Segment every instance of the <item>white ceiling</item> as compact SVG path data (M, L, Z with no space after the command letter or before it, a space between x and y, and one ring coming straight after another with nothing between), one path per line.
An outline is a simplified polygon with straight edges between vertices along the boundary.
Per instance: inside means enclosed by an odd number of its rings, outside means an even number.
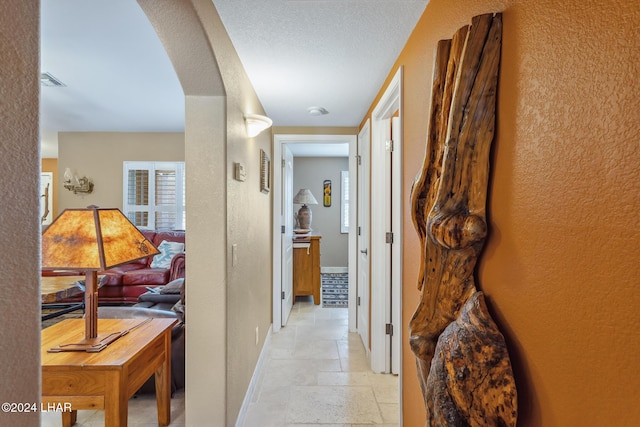
M358 126L429 0L213 0L248 75L267 114L277 126ZM135 0L58 0L41 2L42 23L41 71L51 73L67 87L42 87L41 100L42 157L57 157L57 131L83 131L180 132L184 130L184 100L181 87L170 62L153 29ZM312 116L306 111L310 106L321 106L329 111L328 115Z

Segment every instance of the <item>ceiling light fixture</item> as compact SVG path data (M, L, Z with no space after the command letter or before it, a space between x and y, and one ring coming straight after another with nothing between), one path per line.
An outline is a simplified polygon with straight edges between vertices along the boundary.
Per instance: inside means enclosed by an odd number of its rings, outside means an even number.
M307 109L308 113L313 116L317 116L330 114L329 113L329 111L322 107L316 106L312 106L308 108Z
M266 116L254 114L245 114L245 120L247 131L247 135L251 138L256 136L266 129L272 126L272 120Z

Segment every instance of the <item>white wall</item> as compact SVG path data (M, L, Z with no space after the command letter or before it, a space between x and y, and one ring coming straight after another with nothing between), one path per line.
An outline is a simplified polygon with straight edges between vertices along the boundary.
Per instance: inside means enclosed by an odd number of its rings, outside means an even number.
M294 157L293 196L302 188L309 188L319 204L311 206L312 214L312 230L322 235L321 244L321 267L348 267L348 234L340 232L341 210L341 171L349 171L348 157ZM323 207L323 182L328 179L332 181L332 201L330 207ZM301 205L294 205L295 212L299 209Z

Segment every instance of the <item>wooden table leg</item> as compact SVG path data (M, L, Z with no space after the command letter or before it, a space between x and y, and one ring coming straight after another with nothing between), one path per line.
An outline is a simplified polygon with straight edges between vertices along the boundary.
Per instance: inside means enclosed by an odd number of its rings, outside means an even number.
M114 427L127 427L128 419L128 400L126 390L126 383L125 372L118 371L111 374L106 383L106 392L104 398L104 406L105 426Z
M62 412L62 423L63 427L70 427L76 424L77 418L77 410L73 410L69 412L66 411Z
M155 371L155 379L156 395L158 418L158 424L161 426L168 426L171 420L171 330L168 330L164 335L164 361L160 367Z

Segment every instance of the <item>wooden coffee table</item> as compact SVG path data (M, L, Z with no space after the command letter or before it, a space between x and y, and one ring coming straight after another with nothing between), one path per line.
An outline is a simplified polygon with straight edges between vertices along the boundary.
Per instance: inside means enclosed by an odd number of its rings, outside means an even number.
M168 318L138 319L98 319L98 336L104 336L114 332L131 330L99 353L73 352L49 353L48 349L59 345L83 341L85 333L85 323L83 319L68 319L43 330L41 344L42 382L42 404L49 407L71 408L71 412L62 412L63 427L69 427L76 423L77 410L88 409L105 409L105 427L127 427L128 401L149 377L155 373L158 425L165 426L170 424L171 328L178 320Z
M84 282L86 277L82 275L74 276L46 276L41 278L41 300L42 308L53 309L59 309L58 311L42 316L42 321L46 320L80 309L84 309L84 297L81 302L73 303L62 303L60 302L84 293ZM98 279L98 288L103 283L105 276L101 275Z

